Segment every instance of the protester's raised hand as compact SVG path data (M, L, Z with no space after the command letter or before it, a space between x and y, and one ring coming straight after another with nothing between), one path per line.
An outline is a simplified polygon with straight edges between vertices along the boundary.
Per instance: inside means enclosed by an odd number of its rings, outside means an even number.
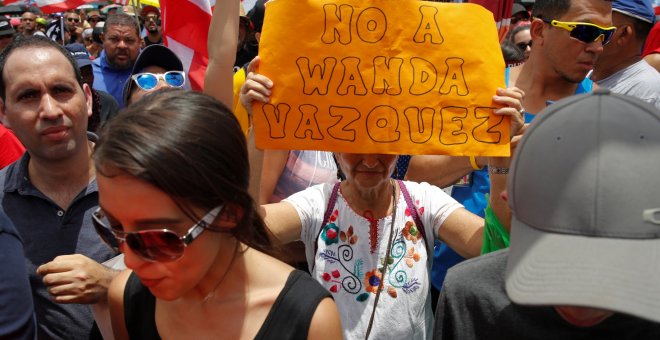
M246 82L242 85L240 93L240 99L241 103L246 109L251 117L252 115L252 103L256 100L265 103L269 103L273 82L267 77L257 73L258 66L260 62L259 56L256 56L250 63L247 70Z
M52 261L42 265L37 268L37 273L43 277L43 281L54 300L59 303L74 303L93 304L107 299L107 290L112 280L117 272L83 255L77 254L71 255L62 255L57 257Z
M511 87L504 89L498 88L496 93L493 97L493 101L498 104L503 106L493 111L496 115L506 115L510 117L510 138L514 138L524 126L524 109L522 105L523 99L525 94L522 90L516 87Z

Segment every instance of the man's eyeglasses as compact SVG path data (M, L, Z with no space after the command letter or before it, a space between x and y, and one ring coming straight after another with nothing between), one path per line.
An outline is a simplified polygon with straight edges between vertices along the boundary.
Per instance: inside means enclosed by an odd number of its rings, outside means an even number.
M573 38L581 41L587 43L595 42L602 37L602 45L606 45L610 40L616 29L616 27L602 27L591 23L573 22L563 22L555 20L551 20L541 19L546 23L550 24L552 26L562 28L570 32L570 36Z
M70 18L72 17L66 19L68 20L66 21L70 22L79 23L80 21L80 19L76 18Z
M145 21L156 21L158 20L158 16L156 15L148 15L145 17Z
M532 40L531 40L527 42L521 42L516 44L516 45L520 50L525 51L527 47L532 47Z
M168 86L178 88L183 87L185 83L185 72L181 71L170 71L165 73L160 74L148 73L139 73L132 76L131 77L135 82L139 88L146 91L150 91L157 87L159 79L163 79Z
M86 20L89 22L97 22L101 21L100 17L99 17L93 16L95 17L90 17Z
M223 210L224 205L220 205L210 211L188 230L185 235L180 236L173 231L166 229L161 229L145 230L133 232L126 232L114 228L123 228L117 223L113 223L105 214L100 207L92 214L92 221L96 231L103 241L111 247L114 251L119 252L122 244L125 243L134 252L145 260L157 262L169 262L177 260L183 255L185 247L195 240L215 219L218 214Z

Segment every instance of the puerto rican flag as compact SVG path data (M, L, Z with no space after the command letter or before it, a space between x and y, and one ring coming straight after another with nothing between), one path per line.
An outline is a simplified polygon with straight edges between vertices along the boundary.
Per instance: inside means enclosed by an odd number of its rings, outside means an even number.
M43 13L48 14L58 12L63 12L69 9L74 9L83 4L90 2L94 2L96 0L31 0L28 4L35 5L40 8ZM2 2L6 5L16 3L28 3L24 0L6 0Z
M205 72L208 65L208 51L207 46L208 32L211 21L213 6L214 8L216 0L159 0L162 13L164 42L182 61L193 90L199 91L203 90Z

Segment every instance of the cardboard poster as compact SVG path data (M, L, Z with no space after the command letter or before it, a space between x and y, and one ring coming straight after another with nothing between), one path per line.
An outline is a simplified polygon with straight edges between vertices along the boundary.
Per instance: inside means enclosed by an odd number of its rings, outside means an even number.
M487 156L509 155L509 120L491 113L495 107L492 99L497 87L504 87L504 63L492 13L478 5L428 2L412 0L397 1L385 0L364 1L277 0L268 2L260 46L261 62L259 72L273 80L274 85L270 103L255 104L254 119L258 147L268 149L319 150L360 153L475 155Z

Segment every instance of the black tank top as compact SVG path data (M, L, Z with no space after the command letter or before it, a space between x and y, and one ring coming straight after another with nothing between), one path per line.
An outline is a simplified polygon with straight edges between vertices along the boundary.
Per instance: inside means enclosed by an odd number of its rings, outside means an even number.
M285 285L273 305L255 338L256 339L306 339L314 312L321 300L327 297L331 297L330 293L306 273L295 269L289 276ZM147 288L143 286L136 275L132 273L127 282L124 294L124 308L125 322L130 339L145 339L143 340L160 339L155 322L155 305L156 299Z

